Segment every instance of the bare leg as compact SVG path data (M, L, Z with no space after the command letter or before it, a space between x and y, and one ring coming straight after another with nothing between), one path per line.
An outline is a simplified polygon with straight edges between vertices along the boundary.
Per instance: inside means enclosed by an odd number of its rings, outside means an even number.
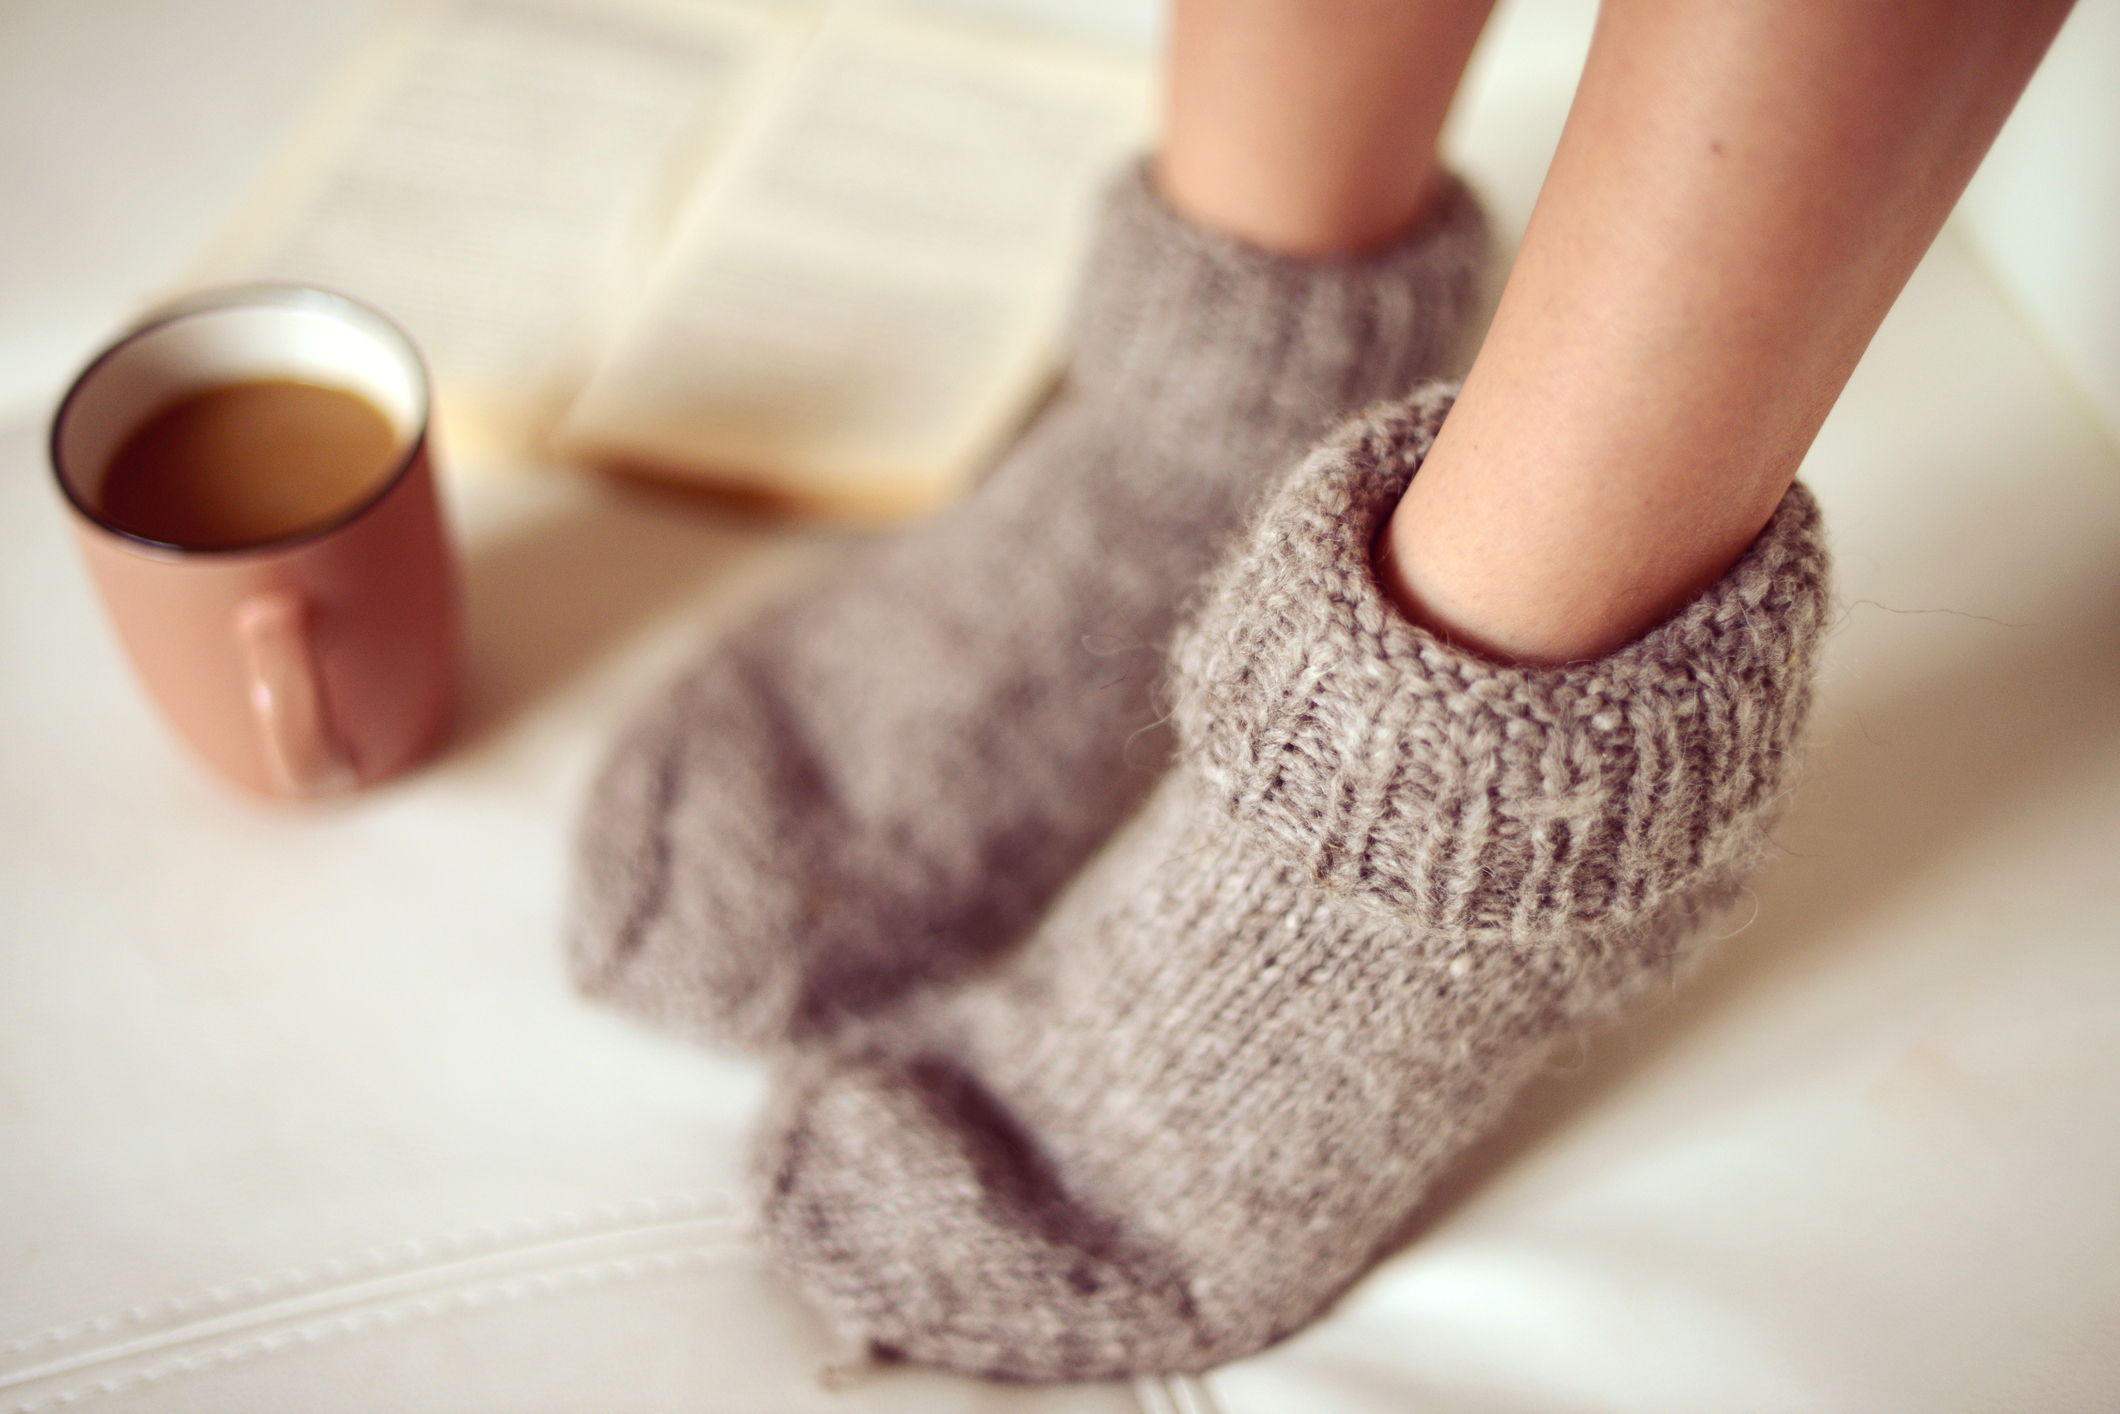
M1415 618L1492 658L1553 662L1597 655L1637 637L1722 574L1764 526L1866 345L1972 174L2068 10L2068 0L1919 0L1893 5L1777 0L1707 6L1670 0L1607 0L1566 129L1489 336L1437 444L1388 527L1381 561L1388 589Z
M1437 183L1436 138L1493 0L1173 0L1168 64L1169 116L1157 177L1167 200L1190 219L1271 250L1301 256L1354 254L1382 244L1416 223Z

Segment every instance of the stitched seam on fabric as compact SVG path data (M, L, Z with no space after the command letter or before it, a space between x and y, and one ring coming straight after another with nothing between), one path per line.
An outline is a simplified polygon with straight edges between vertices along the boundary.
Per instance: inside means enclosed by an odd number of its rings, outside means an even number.
M528 1252L542 1246L616 1236L694 1220L734 1221L736 1206L727 1199L697 1194L678 1194L606 1204L544 1217L488 1224L427 1238L404 1239L368 1248L351 1258L336 1258L225 1282L187 1294L162 1298L0 1343L0 1360L25 1355L95 1337L155 1327L158 1323L180 1321L194 1326L263 1303L298 1299L302 1292L351 1279L366 1283L402 1278L466 1262ZM26 1371L0 1370L0 1389L42 1376Z
M1221 1407L1203 1377L1187 1375L1159 1376L1136 1380L1134 1392L1144 1414L1222 1414Z
M516 1302L625 1281L672 1274L726 1257L735 1249L732 1241L715 1245L674 1248L475 1283L453 1290L411 1297L322 1320L252 1335L210 1350L176 1356L141 1369L37 1397L11 1406L7 1414L34 1414L58 1406L71 1406L99 1395L109 1395L290 1350L302 1350L379 1327L395 1327L422 1320L474 1312L504 1302ZM739 1235L735 1223L728 1222L728 1239ZM100 1354L84 1363L105 1363ZM117 1359L136 1352L124 1352L108 1358Z

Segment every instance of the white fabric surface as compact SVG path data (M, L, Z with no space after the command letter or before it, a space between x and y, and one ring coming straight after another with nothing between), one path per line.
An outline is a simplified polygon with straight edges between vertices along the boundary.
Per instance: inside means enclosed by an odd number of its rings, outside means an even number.
M1752 919L1683 994L1561 1063L1434 1201L1423 1233L1310 1332L1206 1379L1033 1392L904 1371L819 1379L846 1356L761 1270L734 1206L759 1071L651 1037L577 1002L563 985L556 935L570 816L606 732L702 632L832 551L832 532L770 531L537 470L451 478L471 597L472 691L456 746L414 779L323 811L263 807L229 795L184 757L134 688L91 599L43 465L42 420L66 359L184 261L364 7L213 3L225 26L179 24L164 7L27 5L0 18L7 168L8 295L7 363L29 405L0 432L0 1410L572 1410L1382 1412L2107 1409L2120 1377L2120 757L2120 460L1951 232L1889 320L1807 464L1832 525L1842 600L1810 765ZM1505 224L1521 224L1565 106L1584 15L1577 5L1512 10L1467 106L1456 145ZM144 230L108 231L129 194L161 212ZM86 260L68 222L92 225L111 259Z

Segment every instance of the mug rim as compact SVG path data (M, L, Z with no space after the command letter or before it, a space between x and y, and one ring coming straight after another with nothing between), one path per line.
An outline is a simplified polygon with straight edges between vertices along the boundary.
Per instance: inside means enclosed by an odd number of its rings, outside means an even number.
M95 528L115 538L164 556L232 558L285 552L328 537L367 514L398 488L424 454L432 416L432 377L418 346L394 319L361 300L329 288L297 282L261 281L209 288L177 297L154 308L99 351L72 381L55 410L47 437L47 460L62 495L77 514ZM333 517L274 538L232 546L194 546L152 538L113 522L79 494L61 462L60 439L79 395L102 367L143 336L184 320L238 307L312 309L380 327L372 330L395 342L416 374L417 402L412 429L400 459L366 496Z

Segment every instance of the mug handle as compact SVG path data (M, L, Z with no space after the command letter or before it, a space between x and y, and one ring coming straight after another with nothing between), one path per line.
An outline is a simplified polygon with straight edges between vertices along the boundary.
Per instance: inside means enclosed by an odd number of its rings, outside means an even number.
M236 607L235 626L245 671L247 695L261 739L268 770L282 794L316 797L351 790L358 784L357 773L344 747L329 726L312 644L307 606L296 593L273 589L247 597Z

